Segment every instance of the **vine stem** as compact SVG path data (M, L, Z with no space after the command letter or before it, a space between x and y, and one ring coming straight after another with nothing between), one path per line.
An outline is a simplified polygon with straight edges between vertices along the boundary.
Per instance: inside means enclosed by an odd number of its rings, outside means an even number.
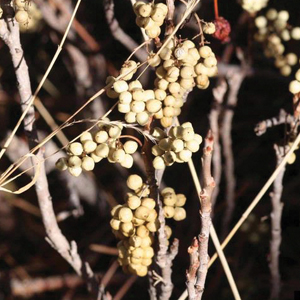
M133 136L129 135L121 135L119 138L119 139L124 138L129 138L136 141L141 147L143 146L142 142L137 138Z
M218 0L214 0L214 4L215 18L216 20L219 19L218 3Z
M204 44L205 44L203 31L200 18L199 17L195 12L194 15L194 16L198 24L199 28L199 34L196 36L200 36L200 46L204 46Z

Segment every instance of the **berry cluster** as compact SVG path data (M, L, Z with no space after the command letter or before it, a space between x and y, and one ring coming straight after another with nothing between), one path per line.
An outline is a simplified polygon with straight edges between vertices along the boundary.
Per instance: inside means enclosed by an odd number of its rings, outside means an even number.
M241 3L241 4L243 8L244 9L250 13L254 14L255 13L259 11L263 8L267 6L268 2L268 0L242 0Z
M125 114L125 121L128 123L133 123L137 122L139 125L143 126L147 124L151 116L155 113L160 110L162 105L161 101L155 99L155 94L153 90L144 90L140 81L136 80L132 81L128 84L125 80L117 80L113 85L114 91L118 91L118 96L119 100L118 107L118 111Z
M289 16L288 11L283 10L278 12L277 10L272 8L267 11L265 16L260 16L255 19L255 24L258 29L258 31L255 37L256 40L264 44L264 53L267 57L271 57L275 59L275 66L280 69L281 74L284 76L289 76L293 72L292 68L298 64L298 56L294 53L289 53L285 54L285 49L284 42L290 41L291 39L296 40L300 40L300 27L294 27L288 24ZM290 93L296 94L300 92L300 70L298 70L295 75L296 79L291 82L289 87Z
M133 8L136 15L136 23L139 27L144 28L147 35L151 38L155 38L159 36L161 32L161 28L160 28L163 24L166 16L168 12L168 9L166 5L162 3L155 4L153 3L146 3L142 1L139 1L134 4Z
M184 99L189 91L196 85L200 89L206 89L209 85L209 77L215 76L217 73L217 59L209 46L203 46L198 49L192 41L188 40L178 43L174 40L171 40L167 46L160 51L159 56L151 53L147 61L151 66L156 67L156 76L154 94L155 92L155 99L159 100L163 102L163 106L154 116L156 119L160 119L161 125L166 128L172 125L173 117L180 115L182 107L184 103Z
M56 167L62 171L68 169L70 174L77 177L81 174L82 170L89 171L93 170L96 163L100 162L103 158L107 158L110 163L119 163L126 168L131 168L133 164L133 159L132 154L136 152L139 144L135 141L130 140L122 144L120 140L121 134L123 127L121 123L111 124L107 124L99 123L99 130L92 135L90 132L83 132L80 137L80 142L76 142L69 144L67 152L69 158L61 158L56 162Z
M297 55L293 53L289 53L284 56L285 48L283 42L290 40L291 36L291 32L286 28L289 15L287 11L282 11L278 12L274 9L267 10L266 16L260 16L255 19L255 24L258 29L258 32L255 36L256 40L264 43L264 52L267 57L271 57L275 59L275 66L280 69L281 74L284 76L289 76L292 71L292 66L296 65L298 61Z
M150 192L146 184L144 184L141 177L135 174L129 176L127 180L127 186L134 192L130 193L127 193L126 204L122 205L118 205L113 208L111 213L113 218L111 220L110 224L116 237L122 240L118 243L119 255L119 262L125 272L135 274L139 276L145 276L148 271L148 266L150 266L155 252L151 246L153 242L153 238L152 234L158 230L159 224L157 218L157 213L155 209L156 203L154 199L148 197Z
M165 218L174 218L175 221L181 221L185 219L186 217L186 212L184 208L182 207L184 206L186 202L186 198L184 194L176 194L173 188L168 187L164 189L163 189L161 193L163 198L164 207L163 208Z
M120 71L120 75L123 75L121 80L116 80L112 76L108 77L106 83L111 83L112 85L106 92L108 97L119 100L118 107L119 112L124 113L126 123L137 123L144 127L149 121L153 117L160 120L161 125L166 128L171 126L173 121L173 117L179 116L187 94L195 85L201 89L206 89L209 85L209 77L214 77L217 73L217 59L209 46L201 46L198 50L192 40L179 41L173 38L165 47L161 49L159 55L155 53L150 53L148 60L149 65L155 68L157 78L153 81L156 88L145 90L139 80L130 81L137 70L138 64L132 60L126 60ZM215 25L212 23L205 23L203 29L207 34L211 34L215 32ZM145 6L151 7L151 4L144 4L139 4L140 10ZM160 7L160 4L155 5Z
M179 126L172 127L169 132L169 136L167 137L164 136L159 128L155 128L155 129L152 135L159 140L158 144L152 147L152 154L156 156L153 162L153 167L156 169L162 169L166 166L172 166L175 162L182 163L187 162L192 158L192 153L197 152L202 141L202 137L198 134L195 134L191 122L187 122Z

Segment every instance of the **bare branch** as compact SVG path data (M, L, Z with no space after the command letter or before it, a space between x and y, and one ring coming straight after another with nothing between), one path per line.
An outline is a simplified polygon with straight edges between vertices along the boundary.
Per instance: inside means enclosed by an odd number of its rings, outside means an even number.
M35 156L40 160L40 173L37 179L35 186L37 196L42 215L43 222L47 233L47 240L55 250L59 252L64 259L71 265L78 275L84 276L90 283L90 286L97 289L97 280L93 275L88 265L83 263L82 262L77 252L77 247L74 241L70 244L60 230L58 226L53 208L52 199L49 191L44 162L44 152L42 148ZM23 112L27 110L28 101L32 99L32 94L28 69L20 41L19 24L13 19L8 20L9 29L3 20L0 21L0 36L8 46L10 51L15 69L21 101L21 107ZM24 128L28 139L29 147L32 148L38 144L38 140L37 131L35 127L35 116L34 107L31 105L24 119Z
M188 251L190 258L190 264L189 269L186 274L187 281L186 282L189 300L192 300L197 299L196 291L195 290L195 286L197 271L200 265L199 258L199 251L198 253L199 244L198 240L195 236L194 239L191 245L188 249Z
M168 12L166 20L166 25L165 36L171 34L174 28L174 17L175 7L174 0L167 0L166 3L168 8Z
M194 238L194 240L188 251L190 255L190 266L186 276L187 276L187 288L189 300L198 300L202 299L205 284L209 261L208 250L208 245L211 223L211 197L215 184L211 174L211 166L213 146L214 140L211 131L209 131L205 140L205 146L203 150L202 165L202 169L204 184L203 188L200 194L201 204L200 214L201 224L201 229L198 238Z
M220 132L219 131L219 119L222 109L221 105L224 101L224 97L227 91L228 87L225 78L219 78L217 85L213 90L214 99L211 110L209 116L210 127L212 131L214 138L214 148L212 160L213 164L213 178L214 176L216 186L212 195L212 207L214 207L219 191L219 187L221 179L222 169L222 162L221 147L219 139Z
M285 110L281 109L278 116L262 121L257 124L255 128L255 132L257 136L260 136L266 132L267 128L272 128L272 127L280 125L286 123L290 125L292 127L296 124L297 118L287 113Z
M162 276L161 292L159 296L159 300L168 300L171 296L173 289L173 285L171 277L172 273L172 267L173 261L178 252L179 240L175 239L174 240L170 248L170 253L168 249L169 242L168 242L165 230L165 219L162 206L162 203L158 195L158 202L159 212L158 216L160 223L160 227L158 231L159 249L156 260L157 264L161 268Z
M36 4L37 4L43 15L44 20L54 29L63 34L65 29L68 24L68 16L65 15L67 14L57 14L57 13L49 3L48 1L40 0L34 0ZM72 28L69 33L68 37L71 41L75 39L75 33L73 28ZM64 1L66 6L66 7L70 8L71 2L72 1Z
M270 258L269 267L271 275L271 295L270 299L280 299L281 281L279 266L279 261L281 238L281 221L283 206L281 199L283 187L283 179L285 172L285 166L280 172L274 181L273 186L273 190L270 194L272 206L271 219L271 231L272 237L270 243ZM277 166L280 164L285 154L287 149L283 146L279 146L275 144L274 147L276 154L277 162Z
M28 298L33 296L37 294L46 293L44 292L54 291L65 288L71 288L69 289L75 288L84 284L84 280L75 274L66 274L62 276L54 276L43 278L36 278L21 280L15 278L11 280L10 284L11 292L14 297L23 297ZM115 274L112 279L112 283L119 282L123 280L124 276L120 274ZM103 273L97 273L97 277L103 277Z
M246 75L247 75L247 69L241 68L240 72L228 72L227 75L229 88L229 92L222 123L221 128L221 135L223 146L223 153L225 161L224 169L225 173L226 187L226 208L223 219L221 235L222 240L228 232L230 223L235 206L234 198L235 194L235 189L236 183L234 169L234 159L232 147L232 140L231 136L232 126L232 122L234 115L234 108L236 107L238 99L238 93Z

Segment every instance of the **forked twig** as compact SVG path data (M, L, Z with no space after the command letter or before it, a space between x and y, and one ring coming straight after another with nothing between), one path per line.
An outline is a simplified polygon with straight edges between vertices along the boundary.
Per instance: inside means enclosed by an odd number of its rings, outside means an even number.
M211 223L211 216L210 216L212 207L211 202L211 197L215 184L211 174L211 163L213 147L213 138L210 130L205 140L205 146L203 151L202 164L202 170L204 181L204 187L199 196L201 200L200 216L201 222L201 228L199 236L193 240L192 244L189 248L188 251L190 255L190 266L187 275L187 288L189 300L202 300L208 267L209 256L208 255L208 245Z
M221 263L226 275L228 280L235 299L240 299L240 297L234 280L230 269L225 256L222 250L218 237L214 228L213 223L210 227L210 234L214 245L217 250L217 252L220 256ZM192 160L188 162L193 181L198 195L200 196L201 190L202 190L198 176L195 170L194 164ZM180 297L179 300L183 300L187 298L188 296L187 290L186 289ZM178 118L175 119L177 125L180 125ZM201 200L200 198L199 196L199 200ZM210 267L210 263L209 266L207 267Z

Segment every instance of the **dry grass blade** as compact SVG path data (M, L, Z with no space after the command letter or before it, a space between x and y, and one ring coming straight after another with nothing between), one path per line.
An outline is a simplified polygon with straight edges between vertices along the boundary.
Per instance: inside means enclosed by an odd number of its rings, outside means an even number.
M29 100L26 108L23 112L19 120L16 125L11 134L5 143L0 153L0 159L2 158L13 138L13 137L20 126L25 117L36 98L43 85L54 65L61 51L70 30L71 26L81 2L81 0L78 0L73 12L72 16L60 44L47 70L44 75L42 80L38 86L34 94Z
M275 170L271 176L260 191L252 202L243 214L239 221L237 223L228 235L221 245L221 248L224 249L232 238L236 233L247 218L255 207L259 202L265 194L286 164L288 160L293 153L297 147L300 141L300 134L298 134L298 135L294 142L292 146L285 156L282 161ZM218 256L216 252L212 257L210 261L209 265L212 265Z

